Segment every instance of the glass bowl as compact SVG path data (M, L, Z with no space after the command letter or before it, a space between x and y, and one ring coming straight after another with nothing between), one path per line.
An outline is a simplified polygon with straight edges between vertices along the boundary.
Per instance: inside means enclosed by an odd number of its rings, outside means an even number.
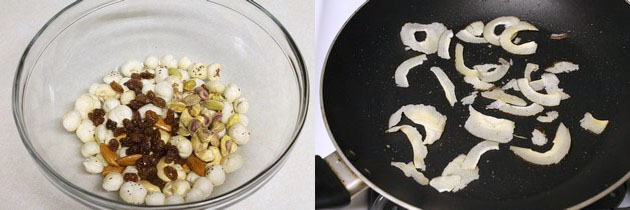
M277 20L267 11L253 1L235 0L191 0L169 1L143 0L91 0L74 2L52 17L35 36L26 49L18 67L13 86L13 115L23 143L44 174L53 184L67 195L92 208L133 209L149 208L153 209L216 208L225 207L253 193L275 174L285 161L303 125L307 109L308 95L307 72L301 56L291 37ZM81 164L84 159L80 153L81 142L74 133L65 131L62 125L62 117L64 113L73 109L75 100L81 95L88 92L88 87L93 83L102 83L103 75L131 58L142 60L149 55L162 56L170 53L176 57L188 56L194 61L222 64L222 81L238 84L250 104L248 115L251 140L237 151L245 160L242 169L227 175L225 184L216 187L211 197L206 200L178 205L151 207L124 203L119 197L117 192L107 192L102 189L102 175L88 174Z

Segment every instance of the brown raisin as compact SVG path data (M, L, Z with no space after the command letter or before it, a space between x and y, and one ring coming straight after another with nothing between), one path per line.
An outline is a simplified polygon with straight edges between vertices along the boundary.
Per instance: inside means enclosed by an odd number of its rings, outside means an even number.
M149 90L146 95L147 96L149 100L151 100L156 97L154 92L150 90Z
M115 139L111 139L108 144L108 147L113 151L117 151L118 147L119 147L119 144L117 140Z
M129 107L133 110L137 110L143 106L146 105L138 101L134 100L133 100L131 101L126 105Z
M161 108L165 108L166 106L166 102L163 98L159 97L156 97L152 99L151 103Z
M138 145L134 144L135 145L131 145L126 151L126 155L129 156L127 155L139 154L139 149Z
M152 79L154 78L154 74L147 72L142 72L140 75L141 78L144 79Z
M113 131L114 130L116 129L117 125L118 124L114 121L108 119L106 123L106 128Z
M118 83L116 81L112 81L110 84L110 87L115 91L119 93L123 93L124 92L124 88Z
M103 123L104 122L104 118L105 112L103 109L94 109L92 112L88 113L88 118L92 121L95 126L97 126Z
M177 170L174 168L170 166L168 166L163 169L165 173L166 176L171 180L176 180L178 176Z
M137 174L133 173L125 173L123 177L125 181L131 181L135 182L139 181L139 178Z
M141 93L142 88L143 86L142 82L138 79L131 79L124 83L125 87L126 86L131 90L133 90L137 94Z
M157 114L153 111L151 110L149 110L145 112L145 121L151 126L157 122L159 118Z
M114 136L118 137L119 136L123 134L126 134L126 129L123 127L119 127L121 128L116 128L113 130Z
M150 103L150 101L148 97L144 94L140 94L136 95L135 99L133 99L144 104L146 104Z
M131 78L133 79L137 79L138 80L142 79L139 73L132 73Z

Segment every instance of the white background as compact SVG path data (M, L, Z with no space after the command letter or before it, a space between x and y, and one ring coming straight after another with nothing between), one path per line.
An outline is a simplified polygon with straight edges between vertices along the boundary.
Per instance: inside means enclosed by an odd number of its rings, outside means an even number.
M51 185L39 170L21 142L12 116L11 101L12 81L20 58L27 44L47 20L72 1L68 0L4 0L0 6L0 50L1 75L0 81L0 134L0 209L87 209ZM314 199L313 124L313 112L310 112L303 130L297 142L286 163L270 181L257 192L230 209L260 209L264 208L281 209L314 209ZM314 5L312 0L256 0L280 20L294 39L300 49L308 67L311 82L316 83L319 79L314 70ZM309 111L317 109L316 102L311 100ZM317 94L311 93L311 99L315 99Z

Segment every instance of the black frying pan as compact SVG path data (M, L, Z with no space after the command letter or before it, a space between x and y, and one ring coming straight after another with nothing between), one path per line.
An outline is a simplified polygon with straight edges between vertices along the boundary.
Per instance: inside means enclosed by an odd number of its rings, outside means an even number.
M584 206L609 192L630 176L630 5L622 0L591 1L559 0L470 0L448 1L397 0L393 1L369 1L346 23L329 52L322 80L322 106L326 123L343 161L371 188L403 206L430 209L555 209ZM458 99L468 95L473 89L454 68L454 49L456 41L465 45L464 55L467 66L486 63L495 63L499 57L514 59L515 64L504 78L494 84L501 85L513 78L522 78L526 62L534 62L545 68L560 60L571 61L580 65L580 71L559 75L561 88L573 96L556 107L549 107L544 111L557 110L561 116L551 124L538 123L534 117L521 118L483 108L492 101L479 97L473 106L486 114L516 121L515 134L530 137L533 128L543 128L551 143L541 147L533 145L529 139L516 139L500 146L500 150L485 153L479 163L480 178L457 193L439 193L430 186L421 186L390 165L391 161L412 161L411 148L403 133L385 133L389 116L405 104L425 104L434 106L448 117L446 128L440 140L428 147L426 176L430 178L439 176L444 167L459 154L465 154L480 141L462 128L468 114L467 107L458 103L451 109L436 78L428 69L432 66L441 66L455 84ZM443 60L433 53L424 64L411 70L408 76L410 88L396 88L393 77L396 67L404 61L421 53L405 50L399 35L401 27L408 22L426 23L441 22L456 33L471 22L479 20L487 22L498 16L516 16L537 26L541 32L519 32L524 41L535 40L538 44L537 54L525 56L511 55L499 47L464 43L454 38L451 44L451 60ZM559 122L563 122L571 131L572 143L569 153L559 164L548 166L533 165L516 156L507 148L511 145L528 147L538 151L548 151ZM585 112L591 112L597 117L611 120L606 130L601 136L592 135L580 128L579 121ZM324 207L325 192L336 192L332 182L319 175L325 174L318 160L316 184L317 207ZM568 32L571 38L563 40L549 40L549 34ZM401 124L412 124L424 135L424 129L404 118ZM542 70L532 76L537 80ZM523 98L518 92L511 92Z

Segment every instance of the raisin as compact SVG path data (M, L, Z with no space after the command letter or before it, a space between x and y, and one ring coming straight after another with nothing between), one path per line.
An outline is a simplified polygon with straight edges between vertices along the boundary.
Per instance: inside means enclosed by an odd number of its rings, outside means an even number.
M166 106L166 102L163 98L159 97L156 97L152 99L151 103L161 108L165 108Z
M116 129L117 125L118 124L114 121L108 119L106 123L106 128L113 131L114 130Z
M178 175L178 174L176 169L170 166L168 166L164 168L165 175L171 180L176 180Z
M149 100L151 100L155 98L156 97L154 92L150 90L149 90L146 95Z
M139 147L136 145L131 145L126 151L126 155L129 156L127 155L139 154L140 150L139 152Z
M133 90L137 94L141 93L142 88L143 86L142 82L138 79L131 79L124 83L125 87L126 86L131 90Z
M112 81L110 84L110 87L115 91L119 93L123 93L124 92L124 88L118 83L116 81Z
M137 174L133 173L125 173L123 177L125 181L131 181L135 182L139 181L139 178Z
M148 124L152 126L153 125L157 122L159 118L156 112L152 111L153 110L149 110L145 112L145 120Z
M140 74L136 73L132 73L131 78L133 79L137 79L138 80L142 79Z
M134 130L134 126L131 122L131 120L127 119L123 119L123 127L129 131L130 131Z
M141 142L141 139L140 134L136 133L131 133L129 137L129 139L132 141L130 142L139 143Z
M158 175L154 175L147 177L147 180L151 183L161 188L161 189L165 187L166 182L165 182L158 177L156 176Z
M174 112L170 109L168 109L167 114L165 119L164 117L164 121L166 124L173 125L175 121L175 119Z
M115 139L111 139L108 144L108 146L112 151L116 151L118 149L119 145L118 141Z
M150 101L148 97L144 94L140 94L136 95L135 99L133 99L144 104L146 104L150 103Z
M122 127L120 128L116 128L113 130L114 136L119 136L123 134L126 134L126 129ZM114 123L116 123L115 121Z
M103 123L104 122L104 118L105 112L103 109L94 109L92 112L88 113L88 118L92 121L95 126L97 126Z
M154 78L154 74L147 72L142 72L140 75L141 78L144 79L152 79Z
M143 106L146 105L138 101L134 100L133 100L131 101L126 105L129 107L133 110L137 110Z

